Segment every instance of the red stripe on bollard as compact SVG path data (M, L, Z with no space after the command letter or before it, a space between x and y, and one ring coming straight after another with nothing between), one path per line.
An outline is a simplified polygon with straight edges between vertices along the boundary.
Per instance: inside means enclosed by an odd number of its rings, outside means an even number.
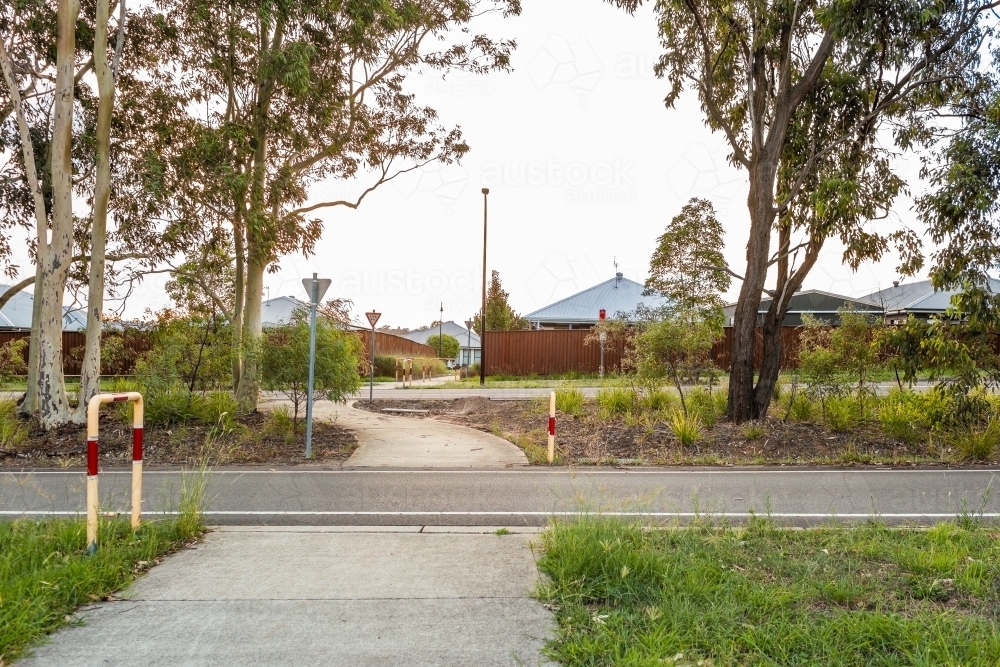
M133 461L142 461L143 457L143 427L138 427L133 429L133 442L132 457Z
M555 435L555 425L556 421L554 416L549 418L548 433L550 435Z
M112 402L124 402L129 400L129 396L127 395L114 395L112 400L114 401Z
M96 476L98 473L98 440L95 438L87 440L87 471L88 476Z

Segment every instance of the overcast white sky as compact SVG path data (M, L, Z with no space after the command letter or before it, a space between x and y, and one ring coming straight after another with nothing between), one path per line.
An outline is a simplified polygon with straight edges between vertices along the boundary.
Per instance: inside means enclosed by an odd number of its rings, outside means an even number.
M633 17L597 0L527 0L520 18L482 20L475 30L518 40L512 73L487 76L414 76L408 81L419 102L436 108L447 125L460 125L472 150L461 166L435 167L388 185L368 198L359 210L324 211L325 231L314 257L288 256L281 261L281 272L266 277L266 296L305 296L300 280L314 272L334 280L328 295L351 298L360 321L364 310L382 311L381 325L416 327L436 320L443 301L445 319L461 322L478 310L482 267L482 186L490 187L489 269L499 270L513 307L524 314L614 276L614 261L627 278L643 281L656 238L690 196L709 197L727 231L726 254L736 272L743 270L747 220L745 174L727 165L725 139L706 130L694 95L688 94L674 110L661 103L668 86L653 76L652 67L660 51L653 14L649 6ZM855 296L888 286L894 278L895 257L855 273L841 264L839 245L831 243L804 286ZM168 305L163 289L165 276L151 276L128 304L127 316ZM331 191L352 192L365 185L361 183L324 183L314 194L327 200ZM899 220L912 221L909 199L900 199L896 210ZM903 175L916 185L917 163L909 160Z

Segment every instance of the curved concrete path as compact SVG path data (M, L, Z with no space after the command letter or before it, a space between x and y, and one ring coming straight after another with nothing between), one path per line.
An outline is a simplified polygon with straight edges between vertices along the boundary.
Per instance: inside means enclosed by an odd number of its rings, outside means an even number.
M355 409L352 401L346 405L323 400L314 403L314 419L335 420L337 424L352 431L359 441L359 447L343 466L348 468L371 467L456 468L501 468L529 465L523 450L506 440L468 427L427 419L394 416ZM273 400L262 404L261 408L290 403L282 400Z

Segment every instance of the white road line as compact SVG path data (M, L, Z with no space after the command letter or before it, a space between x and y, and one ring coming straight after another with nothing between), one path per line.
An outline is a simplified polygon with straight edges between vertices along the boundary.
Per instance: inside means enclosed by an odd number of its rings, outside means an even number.
M401 517L444 516L495 516L582 517L586 516L601 517L659 517L696 518L700 517L737 518L821 518L833 519L856 518L915 518L940 519L961 517L963 513L846 513L746 512L584 512L562 511L216 511L208 510L200 513L207 516L397 516ZM8 510L0 512L3 516L82 516L82 511L33 510L23 511ZM976 513L968 514L977 518L1000 519L1000 512ZM152 511L143 514L158 516L175 516L182 513L177 511ZM129 512L122 511L112 513L124 516Z

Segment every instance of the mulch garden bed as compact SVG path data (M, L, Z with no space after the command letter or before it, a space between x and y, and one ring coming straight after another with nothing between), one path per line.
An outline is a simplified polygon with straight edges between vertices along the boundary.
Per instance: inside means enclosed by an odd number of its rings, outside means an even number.
M628 425L622 420L605 420L598 417L596 403L587 400L582 414L575 416L558 414L556 442L559 463L568 464L646 464L665 465L688 464L743 465L749 464L792 465L813 464L938 465L955 463L946 447L932 454L926 442L906 443L887 436L875 425L863 425L846 432L834 431L822 423L769 420L763 421L764 433L760 438L748 439L743 432L743 426L721 421L705 429L702 438L694 445L682 448L667 424L660 420L640 425ZM356 408L379 412L386 408L426 410L426 413L383 413L414 418L432 418L497 434L527 449L546 446L548 401L493 401L480 397L449 400L395 400L357 401Z
M240 427L229 433L209 436L210 427L200 424L184 424L169 426L146 426L144 434L144 466L195 466L204 462L210 465L260 465L267 464L290 465L306 463L340 463L346 460L357 447L357 440L350 431L331 423L316 421L313 426L313 459L304 459L304 425L300 423L298 436L294 439L277 434L268 434L264 427L268 417L264 413L256 412L238 418ZM76 468L85 466L86 444L86 428L82 426L69 426L48 432L32 429L26 442L10 450L0 449L0 468ZM102 414L100 421L100 458L102 466L125 466L131 463L132 429L113 414Z

